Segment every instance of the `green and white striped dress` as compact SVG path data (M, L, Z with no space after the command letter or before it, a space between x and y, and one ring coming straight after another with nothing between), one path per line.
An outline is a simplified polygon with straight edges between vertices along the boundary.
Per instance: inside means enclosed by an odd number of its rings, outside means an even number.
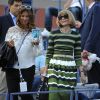
M74 89L75 86L77 81L77 69L81 64L81 48L80 44L81 46L80 40L81 42L80 35L80 34L74 31L72 31L68 33L61 33L60 30L57 30L52 32L49 39L49 43L46 57L46 63L48 67L48 78L49 90L61 90ZM70 100L68 99L67 98L67 94L63 93L56 93L56 96L54 93L50 93L49 96L49 100Z

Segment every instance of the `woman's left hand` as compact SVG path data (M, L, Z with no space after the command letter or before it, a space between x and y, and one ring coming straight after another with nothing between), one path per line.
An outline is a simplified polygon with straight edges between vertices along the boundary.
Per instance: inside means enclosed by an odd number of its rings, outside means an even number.
M75 26L78 30L80 28L82 23L81 22L77 20L75 23Z

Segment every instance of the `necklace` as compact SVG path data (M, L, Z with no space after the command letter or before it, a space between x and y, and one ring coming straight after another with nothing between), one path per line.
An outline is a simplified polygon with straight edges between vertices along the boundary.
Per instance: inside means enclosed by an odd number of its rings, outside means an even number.
M62 33L66 33L69 34L73 31L71 29L67 30L60 29L61 34Z

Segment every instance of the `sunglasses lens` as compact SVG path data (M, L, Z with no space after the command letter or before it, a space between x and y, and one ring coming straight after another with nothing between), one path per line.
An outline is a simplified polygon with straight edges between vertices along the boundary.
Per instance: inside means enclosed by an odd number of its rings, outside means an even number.
M30 9L28 10L32 9L31 6L27 5L22 5L21 8Z
M27 9L31 9L31 6L27 6Z
M57 17L59 18L57 19L61 20L63 18L68 19L68 15L62 15L64 16L61 15Z

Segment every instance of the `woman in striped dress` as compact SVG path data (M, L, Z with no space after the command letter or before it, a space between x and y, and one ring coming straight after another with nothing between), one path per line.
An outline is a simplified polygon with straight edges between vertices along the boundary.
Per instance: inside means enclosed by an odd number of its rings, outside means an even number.
M77 77L77 69L81 64L81 53L80 38L80 34L76 32L71 29L75 24L75 19L72 14L69 10L63 10L58 13L57 22L58 27L59 25L59 29L52 32L51 33L50 35L48 48L46 58L46 62L48 70L48 72L47 74L48 78L49 90L65 90L74 89L75 85L76 87ZM64 92L60 93L50 93L49 96L49 100L69 100L69 94L68 94Z

